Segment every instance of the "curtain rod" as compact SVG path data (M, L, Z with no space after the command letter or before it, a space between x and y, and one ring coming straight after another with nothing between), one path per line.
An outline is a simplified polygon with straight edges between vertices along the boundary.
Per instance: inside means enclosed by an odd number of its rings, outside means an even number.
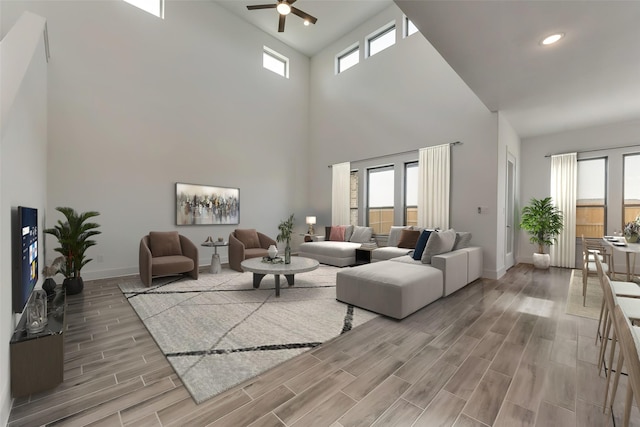
M575 152L578 154L594 152L606 150L624 149L625 148L639 147L640 145L640 144L632 144L634 145L629 145L612 147L608 147L604 148L587 150L579 151ZM553 156L555 155L568 154L570 153L559 153L555 154L548 154L543 157L548 158Z
M366 161L372 160L381 159L385 157L401 155L419 151L419 149L415 150L408 150L403 152L388 154L388 155L373 157L362 159L352 161L351 163ZM451 146L459 145L463 145L464 144L460 141L455 141L448 144ZM332 165L328 165L329 168L332 168Z

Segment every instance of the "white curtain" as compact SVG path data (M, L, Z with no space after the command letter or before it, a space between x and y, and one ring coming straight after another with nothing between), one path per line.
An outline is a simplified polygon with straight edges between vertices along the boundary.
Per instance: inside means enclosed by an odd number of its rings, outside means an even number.
M450 178L450 144L445 144L437 146L419 149L418 186L418 227L449 229Z
M331 224L336 225L343 225L350 224L350 162L346 162L332 165L332 220Z
M560 267L575 268L576 220L577 173L577 153L567 153L569 154L555 155L551 157L551 175L550 180L551 184L550 195L555 205L560 209L563 214L564 222L564 227L555 244L550 247L551 265Z

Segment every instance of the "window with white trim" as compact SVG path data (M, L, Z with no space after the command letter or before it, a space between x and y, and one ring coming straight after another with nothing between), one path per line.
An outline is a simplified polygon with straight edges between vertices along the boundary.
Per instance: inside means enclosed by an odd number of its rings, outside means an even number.
M164 0L124 0L124 1L149 13L162 19L164 19Z
M418 162L405 163L405 183L404 187L405 191L405 196L404 200L405 206L405 215L404 226L417 226L417 216L418 194Z
M606 234L607 202L606 182L607 170L607 157L600 158L584 159L578 160L577 165L576 231L576 237L601 237Z
M368 226L373 228L375 234L388 234L391 227L394 221L394 165L368 169Z
M368 58L395 44L396 38L396 27L394 23L385 27L384 27L375 33L371 36L367 38L366 43L367 48L366 50Z
M357 44L350 48L343 53L338 55L336 59L336 75L350 68L359 63L359 45Z
M634 220L638 216L640 215L640 154L635 153L633 154L624 154L623 159L623 221L622 225Z
M269 48L265 46L263 48L263 67L269 70L286 78L289 78L289 60L288 58Z
M418 29L412 21L406 16L404 18L404 37L407 37L419 31Z

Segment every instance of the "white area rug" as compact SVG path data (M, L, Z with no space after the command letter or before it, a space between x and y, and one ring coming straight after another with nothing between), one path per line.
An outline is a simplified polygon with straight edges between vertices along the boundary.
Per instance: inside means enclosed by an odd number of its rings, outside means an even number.
M188 278L166 278L154 280L151 287L147 288L138 280L119 286L195 400L199 403L318 345L376 317L378 315L337 301L335 289L337 268L321 265L317 270L295 275L295 287L289 287L284 277L280 277L281 289L280 298L275 298L274 275L263 277L259 290L252 287L252 273L240 273L224 268L220 274L202 273L198 281Z

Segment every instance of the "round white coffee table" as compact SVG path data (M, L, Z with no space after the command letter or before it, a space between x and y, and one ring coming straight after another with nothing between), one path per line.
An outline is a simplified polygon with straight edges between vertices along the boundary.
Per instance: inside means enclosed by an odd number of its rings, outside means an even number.
M258 288L263 277L268 274L274 274L275 282L276 297L280 296L280 275L284 275L289 285L294 287L294 275L300 273L312 271L318 268L319 264L318 260L303 257L293 256L290 264L263 262L262 257L248 259L241 262L241 266L244 271L248 271L253 273L253 287Z

